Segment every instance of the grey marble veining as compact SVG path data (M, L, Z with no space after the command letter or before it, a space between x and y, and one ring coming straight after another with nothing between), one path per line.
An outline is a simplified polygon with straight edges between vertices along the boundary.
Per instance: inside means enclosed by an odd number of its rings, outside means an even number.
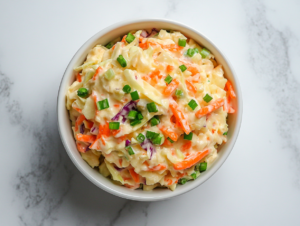
M278 132L284 141L282 147L283 151L289 151L293 152L294 162L296 165L298 173L300 171L300 99L298 98L300 95L300 84L295 77L290 68L290 56L289 51L296 46L290 44L290 39L293 35L291 31L287 28L282 31L275 28L266 17L266 7L261 1L252 2L244 1L244 6L247 16L248 30L250 45L249 53L250 61L256 76L264 82L266 89L271 93L275 105L273 107L277 117L276 123ZM297 183L300 189L300 174L298 174Z
M0 203L0 225L54 226L59 225L93 226L160 225L260 225L300 225L298 211L300 207L300 140L299 134L300 114L299 91L300 71L297 66L297 62L300 58L300 30L294 23L300 20L300 16L295 9L300 7L296 0L276 1L187 1L153 0L150 4L134 0L130 3L113 0L109 2L88 0L84 3L64 1L54 2L18 2L8 1L0 3L0 68L0 146L2 156L0 160L1 184ZM201 186L186 194L172 199L158 202L137 202L122 199L106 193L89 182L75 167L64 150L57 131L56 108L56 94L63 71L72 56L83 42L96 32L113 23L132 17L139 18L152 17L173 19L193 27L209 37L225 52L238 74L242 89L244 104L244 117L240 135L232 153L226 162L214 176ZM289 17L288 13L293 13L293 18ZM112 17L111 8L112 4L114 12Z

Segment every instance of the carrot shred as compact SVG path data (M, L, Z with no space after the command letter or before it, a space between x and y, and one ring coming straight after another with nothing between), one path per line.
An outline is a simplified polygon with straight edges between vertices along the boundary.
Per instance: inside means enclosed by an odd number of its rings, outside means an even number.
M77 76L77 80L78 82L82 82L82 79L80 74L78 72Z
M163 91L163 94L166 96L170 96L176 89L179 85L179 81L177 79L173 79L171 83L167 85Z
M206 150L192 154L191 154L185 158L182 162L177 162L179 163L174 164L174 169L177 170L183 170L189 168L198 162L206 156L208 155L209 151L207 148Z
M152 171L151 172L155 171L159 171L163 170L167 168L166 166L162 164L159 164L155 166L150 168L150 167L148 167L147 172L148 171ZM146 166L148 164L148 166L150 166L149 165L146 161Z
M200 72L198 71L197 67L191 65L187 67L187 70L191 72L193 77L195 75Z
M140 178L138 174L134 171L134 168L131 168L130 170L129 168L129 172L132 178L136 183L140 183Z
M85 142L92 143L96 140L96 136L94 135L84 135L79 133L77 134L76 135L76 139L79 141Z
M93 127L94 123L86 119L85 120L86 128L91 129Z
M169 73L173 71L174 67L170 65L167 65L166 69L167 73Z
M87 145L80 142L76 141L76 145L79 152L84 153L87 151Z
M176 122L178 122L180 126L184 131L187 134L189 134L191 131L188 121L186 117L179 107L177 103L171 98L170 97L170 101L169 106L171 109L176 119Z
M96 71L93 77L93 80L96 80L97 77L100 72L101 72L102 68L102 67L99 66L96 70Z
M186 142L182 147L182 151L184 151L184 152L191 148L192 144L192 142L190 141Z
M75 131L78 131L79 126L82 124L85 119L85 116L83 115L82 115L78 116L78 118L76 119L75 126Z
M116 46L116 43L112 48L112 50L114 50Z
M75 109L77 112L82 113L82 110L76 106L72 105L73 109Z
M226 85L225 85L231 98L234 98L232 99L236 98L236 95L233 88L232 83L228 80L227 79Z
M119 108L121 106L119 104L115 104L114 107Z
M188 90L194 94L196 94L197 90L197 89L193 84L193 83L188 80L185 80L186 85Z
M163 126L159 126L159 128L165 135L171 139L171 140L176 141L178 140L178 134L174 132L171 128L168 128Z
M126 43L126 39L127 35L124 35L121 42Z
M211 104L202 108L196 112L196 117L199 118L212 112L216 110L222 106L223 106L225 101L224 100L223 98L220 98L216 100L210 103Z
M121 130L122 129L117 129L119 130L111 130L112 135L115 137Z

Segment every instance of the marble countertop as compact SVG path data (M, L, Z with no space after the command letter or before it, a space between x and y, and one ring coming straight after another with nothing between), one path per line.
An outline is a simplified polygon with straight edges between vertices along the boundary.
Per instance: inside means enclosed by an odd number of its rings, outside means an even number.
M299 210L300 206L300 69L297 65L300 59L299 0L275 1L270 0L258 1L178 1L152 0L151 4L140 1L94 1L31 1L0 1L0 103L1 171L0 215L1 225L46 225L99 225L103 226L136 225L273 225L300 225ZM113 23L126 19L149 17L174 19L197 29L207 36L226 53L238 75L243 92L244 108L243 121L239 137L229 158L217 173L201 186L186 194L165 201L155 202L143 202L129 201L106 193L91 183L77 170L68 157L61 143L57 128L56 107L56 99L60 80L69 61L80 46L95 33Z

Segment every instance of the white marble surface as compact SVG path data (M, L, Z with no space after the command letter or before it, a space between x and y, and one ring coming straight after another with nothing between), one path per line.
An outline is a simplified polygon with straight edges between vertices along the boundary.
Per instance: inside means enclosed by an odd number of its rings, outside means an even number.
M257 225L300 225L299 209L300 205L300 71L299 65L300 55L299 0L233 1L170 1L161 0L143 1L99 1L94 0L84 1L7 1L1 0L0 5L0 116L1 165L0 220L1 225L77 225L132 225ZM226 162L216 174L204 184L191 192L169 200L149 203L129 201L111 195L101 190L88 181L74 166L66 154L58 135L56 117L56 97L60 80L69 61L78 48L92 35L106 26L124 19L153 17L174 19L197 29L213 40L226 54L233 65L239 77L243 93L244 105L243 123L239 137L232 153Z

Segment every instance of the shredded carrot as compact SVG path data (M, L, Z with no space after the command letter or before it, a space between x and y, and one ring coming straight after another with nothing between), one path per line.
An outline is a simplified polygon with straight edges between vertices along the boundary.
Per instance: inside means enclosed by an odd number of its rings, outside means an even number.
M198 71L197 67L191 65L187 67L187 70L191 72L193 77L195 75L200 72Z
M193 83L188 80L185 80L186 85L188 90L194 94L196 94L197 90L197 89L193 84Z
M212 129L212 133L214 134L215 130L216 129Z
M210 103L209 105L202 108L196 112L196 117L199 118L212 112L216 110L222 106L223 106L225 101L224 100L223 98L220 98Z
M102 69L103 68L99 66L96 70L96 71L93 77L93 80L96 80L99 73L100 73Z
M121 130L122 129L117 129L119 130L111 130L112 135L115 137Z
M126 43L126 39L127 35L124 35L121 42Z
M176 120L179 124L182 129L183 129L186 134L189 134L191 131L188 121L186 117L179 107L177 103L171 98L170 99L169 107L170 107L172 111L174 116L175 116Z
M122 167L122 158L120 158L119 161L120 166Z
M112 50L114 50L116 46L116 43L112 48Z
M96 140L96 136L94 135L87 135L79 134L80 133L76 134L76 139L79 141L85 142L92 143Z
M150 168L148 162L145 162L145 165L149 166L148 167L147 171L152 171L150 172L155 171L159 171L163 170L167 168L165 165L159 164L155 166Z
M129 172L132 178L136 183L140 183L140 179L138 174L134 171L134 168L130 168L132 169L129 169Z
M189 168L198 162L206 156L208 155L209 151L208 149L204 150L204 151L191 154L185 158L182 162L177 162L179 163L174 164L174 169L177 170L183 170Z
M122 141L126 140L127 136L128 135L124 135L118 138L117 139L117 143L121 143Z
M173 146L173 144L167 139L166 138L163 144L165 146ZM172 154L173 155L174 155L173 151Z
M167 73L169 73L173 71L174 67L170 65L167 65L166 69Z
M73 109L75 109L77 112L82 113L82 110L76 106L74 105L72 105Z
M107 138L110 134L109 124L107 121L104 125L100 125L99 128L99 133L104 136L107 136Z
M178 134L174 132L171 128L168 128L164 126L159 126L159 129L168 137L172 140L175 141L177 141L178 137Z
M173 79L171 83L167 85L163 91L163 94L166 96L170 96L176 89L179 85L179 81L177 79Z
M189 141L187 142L183 145L181 149L183 150L181 151L185 151L184 152L190 149L192 145L192 143L193 142Z
M94 123L86 119L85 118L85 122L86 128L91 129L93 127Z
M119 104L115 104L114 107L119 108L121 106Z
M80 73L78 73L77 76L77 80L78 82L82 82L82 79Z
M98 107L97 106L98 99L96 94L93 90L92 95L93 98L96 111L97 111Z
M79 126L82 124L85 119L85 116L84 115L80 115L76 120L75 125L75 131L78 131Z
M80 142L76 141L76 145L79 152L84 153L87 151L87 145Z
M226 87L231 98L234 98L232 99L236 98L236 95L233 88L232 83L228 80L227 79L226 86Z

